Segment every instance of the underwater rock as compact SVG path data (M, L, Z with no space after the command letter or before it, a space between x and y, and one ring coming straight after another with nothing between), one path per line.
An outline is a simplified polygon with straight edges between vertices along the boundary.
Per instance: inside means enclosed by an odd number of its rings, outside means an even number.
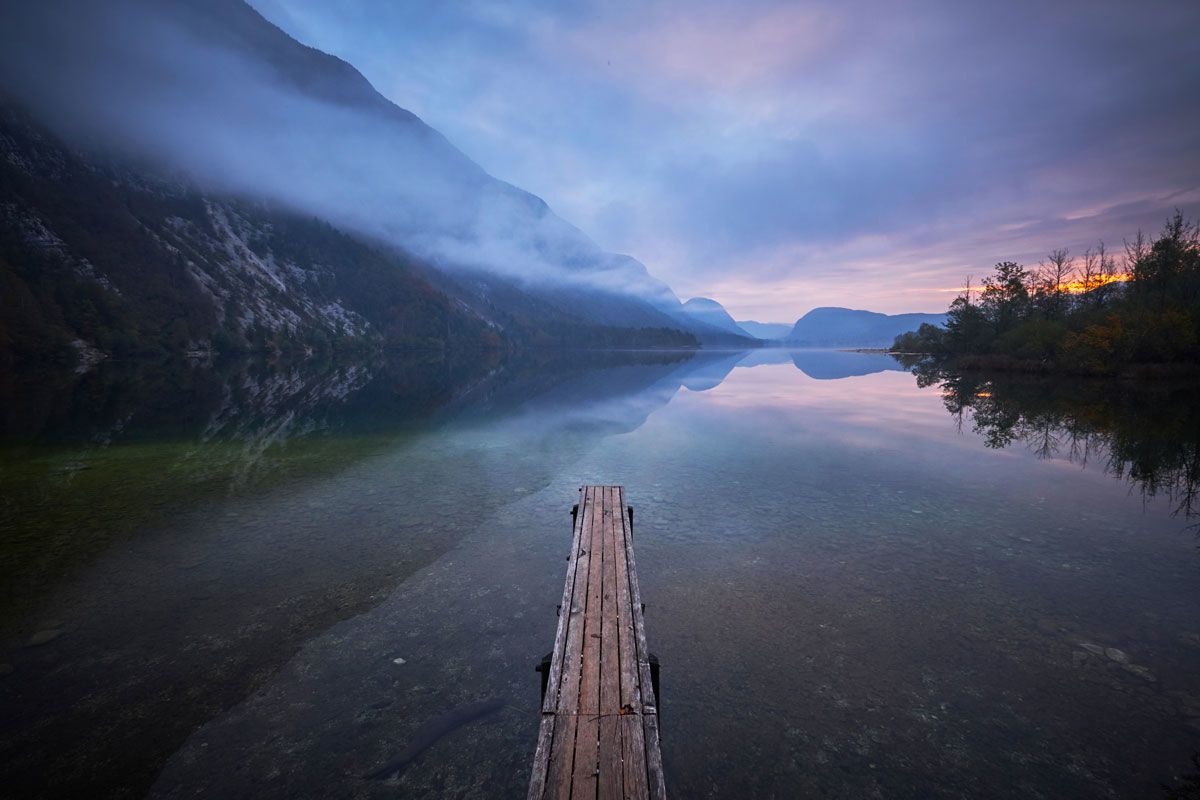
M1128 664L1130 661L1130 657L1123 651L1116 648L1106 648L1104 651L1108 658L1116 662L1123 664Z
M1152 682L1156 681L1156 677L1152 671L1148 668L1140 665L1132 664L1122 664L1123 668L1131 673L1145 680Z
M43 645L58 638L62 633L62 629L47 629L35 633L28 641L28 646L38 646Z

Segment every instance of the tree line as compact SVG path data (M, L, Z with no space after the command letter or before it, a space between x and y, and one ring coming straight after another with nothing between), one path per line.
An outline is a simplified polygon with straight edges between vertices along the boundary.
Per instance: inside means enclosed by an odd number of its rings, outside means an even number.
M1053 250L1035 269L1010 261L998 262L978 290L971 287L971 280L949 306L945 327L923 324L918 330L896 337L893 352L918 353L955 361L961 368L970 366L1109 375L1134 369L1147 374L1191 371L1200 366L1200 227L1177 210L1155 238L1140 233L1124 243L1123 253L1113 254L1102 242L1075 258L1065 249Z

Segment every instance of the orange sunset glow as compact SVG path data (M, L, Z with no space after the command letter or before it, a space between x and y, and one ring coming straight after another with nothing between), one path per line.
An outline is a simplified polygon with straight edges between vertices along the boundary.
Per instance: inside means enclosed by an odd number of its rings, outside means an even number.
M1108 275L1100 275L1094 276L1087 280L1079 279L1063 283L1060 288L1067 293L1076 294L1084 293L1108 284L1120 282L1129 282L1132 278L1132 274L1127 272Z
M1112 283L1128 282L1132 280L1132 273L1126 272L1121 272L1108 275L1096 275L1087 280L1080 278L1063 282L1060 286L1061 291L1071 294L1081 294ZM951 293L960 293L971 291L973 295L981 293L984 287L976 285L940 289L936 291Z

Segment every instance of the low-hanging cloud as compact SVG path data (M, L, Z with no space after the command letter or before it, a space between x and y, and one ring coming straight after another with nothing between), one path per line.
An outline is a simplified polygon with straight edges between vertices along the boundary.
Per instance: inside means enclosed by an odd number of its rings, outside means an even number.
M480 269L534 283L573 282L670 301L674 297L636 261L602 252L584 234L553 214L540 199L491 177L422 121L385 101L346 63L295 43L238 0L118 0L104 3L52 0L5 11L5 28L0 40L0 86L75 144L126 155L187 176L205 189L268 199L406 249L445 267Z

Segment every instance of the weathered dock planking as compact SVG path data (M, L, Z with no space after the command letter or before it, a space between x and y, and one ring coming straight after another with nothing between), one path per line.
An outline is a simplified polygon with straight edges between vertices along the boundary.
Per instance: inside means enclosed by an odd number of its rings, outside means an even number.
M659 740L658 710L644 628L643 612L632 543L632 521L621 486L584 486L574 517L573 535L559 617L542 706L540 728L528 795L529 800L565 800L622 798L666 800Z

